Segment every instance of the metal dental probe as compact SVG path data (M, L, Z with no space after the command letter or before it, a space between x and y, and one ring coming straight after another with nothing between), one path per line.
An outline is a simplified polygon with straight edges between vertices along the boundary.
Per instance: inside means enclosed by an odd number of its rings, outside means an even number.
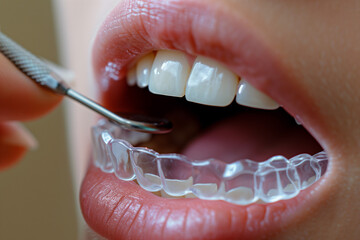
M0 31L0 52L4 54L18 69L33 80L40 85L49 89L56 93L67 96L91 109L115 123L126 129L156 134L169 133L172 129L172 123L165 119L159 119L141 115L133 114L126 114L126 117L117 115L77 92L66 85L62 79L41 60L26 50L6 36Z

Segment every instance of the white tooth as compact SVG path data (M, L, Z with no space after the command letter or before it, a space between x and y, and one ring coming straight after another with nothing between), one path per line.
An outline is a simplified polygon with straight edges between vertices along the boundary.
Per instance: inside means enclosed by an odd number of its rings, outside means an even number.
M185 198L185 196L174 196L167 194L163 189L159 192L161 193L161 197L165 198L174 199L178 199Z
M186 91L186 99L189 101L202 104L214 106L226 106L230 104L233 100L235 96L236 92L236 88L238 84L238 77L224 66L217 62L211 59L205 57L199 56L195 61L187 84Z
M285 192L294 192L295 189L296 191L294 184L290 183L292 184L288 184L283 190Z
M189 178L185 180L169 179L165 179L165 183L167 191L171 194L174 195L183 195L193 184L193 179L194 178L190 177Z
M190 194L186 194L185 197L186 198L197 198L197 196L192 193L188 193Z
M146 174L145 172L144 177L152 183L155 183L157 185L161 185L161 180L159 176L153 174L147 173Z
M267 196L269 197L278 196L279 194L279 190L277 189L271 189L267 192Z
M245 80L241 80L239 84L238 90L236 96L236 101L238 104L250 107L264 109L269 110L273 110L278 108L280 106L275 101L263 93L256 89L252 86L246 81Z
M217 185L214 183L200 183L198 184L194 184L192 187L194 190L198 192L198 194L203 195L215 195L217 191Z
M148 54L141 59L139 61L137 64L136 71L137 79L137 83L138 87L143 88L147 87L149 85L149 81L151 69L154 61L155 56L154 53L149 53L151 54Z
M253 190L247 187L237 187L239 188L232 189L226 193L226 198L232 199L233 200L244 201L244 202L248 201L250 202L254 198L254 194Z
M149 90L153 93L162 95L178 97L183 97L185 93L186 82L189 76L190 68L186 55L184 53L177 51L163 50L158 52L154 61L150 76L149 86Z
M314 176L308 179L308 180L303 182L302 187L302 189L306 188L311 185L316 181L316 176Z
M127 84L130 86L135 86L137 81L136 72L136 67L134 67L130 69L127 74Z
M295 120L296 124L300 126L301 125L303 124L295 118Z
M297 125L302 125L301 118L300 120L299 116L295 116L297 117L294 117L294 119Z

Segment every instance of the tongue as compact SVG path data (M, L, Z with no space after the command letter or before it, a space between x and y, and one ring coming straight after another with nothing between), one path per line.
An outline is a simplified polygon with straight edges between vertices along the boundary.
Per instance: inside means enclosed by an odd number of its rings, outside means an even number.
M320 146L317 142L303 127L296 124L294 119L282 110L271 111L251 110L238 114L237 116L226 119L216 123L192 140L185 148L182 153L191 159L196 160L202 160L214 158L227 162L231 162L242 159L250 159L256 161L264 161L275 155L282 155L289 158L302 153L314 154L322 150Z

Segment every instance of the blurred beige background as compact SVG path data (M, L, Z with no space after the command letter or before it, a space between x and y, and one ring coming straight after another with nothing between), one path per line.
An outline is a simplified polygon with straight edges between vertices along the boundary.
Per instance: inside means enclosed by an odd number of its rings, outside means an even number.
M0 240L23 240L40 239L65 240L77 239L77 223L75 205L77 198L74 194L71 178L69 156L67 152L63 108L62 106L49 115L39 120L29 122L25 124L37 138L39 146L36 150L29 153L22 162L15 167L5 172L0 172ZM51 0L0 0L0 30L7 34L26 48L36 54L54 62L58 62L57 47L52 9Z

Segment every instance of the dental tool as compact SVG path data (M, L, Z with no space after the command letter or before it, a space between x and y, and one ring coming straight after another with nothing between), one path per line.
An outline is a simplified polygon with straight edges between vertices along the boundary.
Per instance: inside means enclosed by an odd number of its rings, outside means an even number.
M9 38L0 31L0 52L4 54L6 58L10 60L18 69L33 80L38 84L58 94L67 96L107 118L112 122L115 123L128 130L157 134L169 133L172 129L172 123L166 119L161 119L135 114L118 115L112 112L72 89L53 71L40 59L29 52Z

